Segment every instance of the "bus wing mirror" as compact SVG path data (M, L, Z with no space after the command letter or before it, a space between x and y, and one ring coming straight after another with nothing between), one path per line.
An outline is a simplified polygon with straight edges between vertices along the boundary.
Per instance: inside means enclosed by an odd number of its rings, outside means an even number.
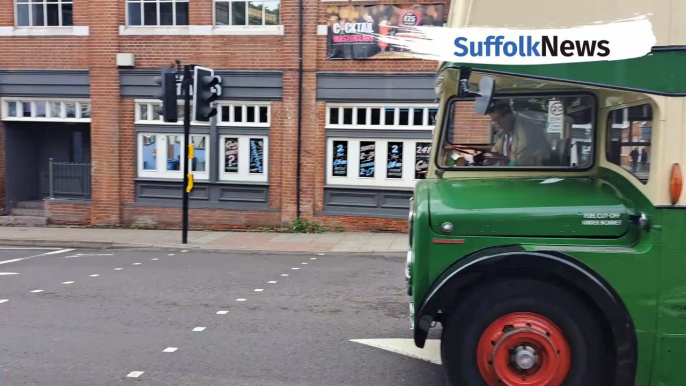
M493 99L494 92L495 86L495 80L491 77L485 76L480 79L479 86L478 95L475 100L474 108L476 113L482 115L486 115L491 104Z

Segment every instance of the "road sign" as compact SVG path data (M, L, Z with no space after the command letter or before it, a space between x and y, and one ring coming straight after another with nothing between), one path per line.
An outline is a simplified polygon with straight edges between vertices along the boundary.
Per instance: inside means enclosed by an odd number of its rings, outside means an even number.
M547 132L553 134L558 133L562 133L563 129L564 119L564 107L561 101L550 101L548 108L548 117Z

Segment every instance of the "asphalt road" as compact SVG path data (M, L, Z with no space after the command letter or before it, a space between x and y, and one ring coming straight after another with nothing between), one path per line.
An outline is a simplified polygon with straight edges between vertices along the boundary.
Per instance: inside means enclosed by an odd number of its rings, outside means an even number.
M433 386L444 385L442 369L438 365L349 341L355 339L411 338L407 309L402 258L325 254L202 253L154 250L79 250L69 251L0 249L0 385L90 386L131 384L140 385L322 386L333 385L410 385ZM3 262L30 257L25 260Z

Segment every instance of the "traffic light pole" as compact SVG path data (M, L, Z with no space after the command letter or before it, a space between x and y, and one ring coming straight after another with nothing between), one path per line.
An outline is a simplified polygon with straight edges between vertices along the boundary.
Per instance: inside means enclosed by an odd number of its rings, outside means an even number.
M188 175L190 171L189 166L189 161L190 129L191 116L190 103L191 99L190 92L191 85L193 84L191 65L184 65L184 72L182 88L184 99L184 144L185 148L183 160L183 183L182 187L183 191L182 218L182 244L187 244L188 240L188 221L189 199L189 193L187 188L189 181Z

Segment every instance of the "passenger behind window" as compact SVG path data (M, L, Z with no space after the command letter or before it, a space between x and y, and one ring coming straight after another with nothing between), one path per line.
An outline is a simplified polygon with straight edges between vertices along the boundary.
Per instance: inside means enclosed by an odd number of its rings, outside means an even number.
M491 151L504 157L506 161L500 161L500 166L543 166L552 157L552 149L545 135L546 121L546 114L527 111L514 113L506 102L496 102L491 108L489 114L493 124L497 130L495 144Z

